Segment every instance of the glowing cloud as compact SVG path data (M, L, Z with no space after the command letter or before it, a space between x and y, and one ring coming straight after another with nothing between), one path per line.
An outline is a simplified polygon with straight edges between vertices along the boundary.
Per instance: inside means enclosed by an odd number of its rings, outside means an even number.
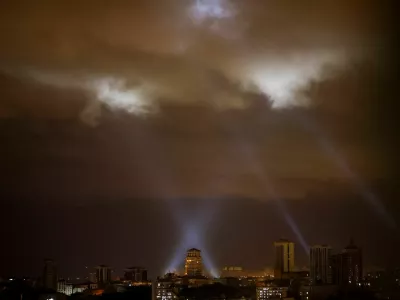
M259 90L270 98L272 102L272 107L277 109L295 106L307 106L310 100L300 93L307 88L311 82L325 80L328 75L325 68L329 66L333 66L338 67L342 65L344 61L344 56L340 53L317 53L311 55L299 55L295 57L288 57L288 61L276 60L278 61L269 60L265 63L257 65L253 65L247 70L246 81L251 83L257 86Z
M190 15L196 23L201 23L206 20L213 19L226 19L232 17L234 17L237 13L233 6L229 1L225 0L196 0L194 4L190 7Z
M105 78L94 80L90 85L95 92L98 99L113 109L125 110L130 113L139 114L139 115L148 112L149 100L145 98L145 92L139 87L131 89L127 88L126 81L122 79L111 78Z

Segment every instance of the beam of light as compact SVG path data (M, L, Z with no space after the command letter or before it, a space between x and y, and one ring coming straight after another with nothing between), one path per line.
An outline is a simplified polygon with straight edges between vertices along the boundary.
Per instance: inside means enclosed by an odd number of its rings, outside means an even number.
M194 247L200 249L202 253L205 268L214 276L216 275L214 265L206 249L207 244L205 240L206 232L209 227L211 222L218 210L218 202L212 201L202 202L200 207L189 212L184 211L185 206L174 197L169 195L179 195L179 187L180 183L177 179L175 167L168 159L159 159L162 154L159 150L165 148L158 138L154 138L154 133L149 129L145 131L138 132L141 136L140 140L142 141L138 146L142 151L154 159L146 162L151 164L148 169L153 170L157 170L157 176L149 174L144 169L144 176L148 175L150 177L155 189L162 195L168 195L165 200L170 208L171 215L181 230L181 236L180 241L172 254L172 256L165 269L165 273L179 270L183 264L185 259L187 250ZM214 184L216 181L210 181Z
M175 220L179 221L179 226L182 230L180 243L178 244L166 269L166 271L171 270L178 270L184 264L184 260L186 256L186 251L191 248L197 248L201 250L205 269L213 276L217 275L216 269L212 260L207 250L206 233L215 215L218 211L218 202L212 201L202 202L200 207L196 209L191 208L191 213L187 213L181 209L183 205L173 200L168 202L171 206L173 211L175 206L180 208L180 209L178 214L174 214Z
M290 214L283 200L278 197L268 179L268 178L265 177L264 181L266 184L266 188L270 196L278 207L282 213L286 222L289 226L297 238L304 251L308 254L309 254L309 246L301 232L298 226L293 218Z
M237 138L241 134L237 134L238 128L232 123L226 126L226 130L231 134L232 139L234 142L234 148L240 151L241 157L246 160L247 164L253 172L257 174L259 180L261 185L265 187L266 192L279 210L282 214L286 222L296 237L303 249L308 255L309 251L309 246L295 221L290 214L283 200L276 193L271 183L267 174L260 165L259 161L262 161L254 146L252 146L250 141L245 138Z
M184 260L186 256L186 251L191 248L198 248L201 250L201 245L199 234L199 230L200 230L196 224L190 225L192 224L188 224L184 227L182 227L183 231L180 236L182 236L181 241L177 246L169 263L166 269L166 273L172 270L179 270L182 266L184 264Z
M202 258L204 265L205 269L209 272L211 276L215 278L219 277L218 272L216 269L214 264L206 248L203 247L202 252Z
M186 251L191 248L197 248L201 250L202 258L206 272L208 271L213 277L217 277L217 272L215 272L216 269L212 260L208 253L204 239L207 226L204 222L203 215L201 215L196 219L192 219L191 224L190 222L186 223L186 226L182 226L183 231L182 234L182 238L180 242L177 246L175 251L165 271L167 273L173 270L178 270L183 266L186 255Z
M389 226L396 229L397 225L396 222L386 209L383 204L379 199L368 187L354 171L350 167L343 156L338 153L332 141L328 136L326 132L324 132L320 126L310 118L302 115L300 117L300 123L308 130L313 133L322 149L332 157L335 163L336 163L346 176L354 185L358 192L362 195L363 199L367 201Z

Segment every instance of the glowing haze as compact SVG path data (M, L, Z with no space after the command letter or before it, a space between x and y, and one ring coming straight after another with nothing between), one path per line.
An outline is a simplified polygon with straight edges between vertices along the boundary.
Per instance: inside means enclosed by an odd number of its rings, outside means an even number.
M386 231L386 227L396 228L398 216L398 151L392 144L397 136L397 110L388 101L398 99L397 94L386 88L393 63L385 40L394 28L383 16L382 1L356 0L133 0L1 0L0 5L0 153L1 179L0 198L11 205L3 207L2 228L7 229L11 223L21 236L0 263L13 270L18 264L23 268L42 261L43 255L68 257L63 266L107 263L106 258L112 256L111 264L123 267L134 258L144 258L143 264L154 270L180 268L187 248L201 248L207 269L249 261L257 268L273 255L273 241L283 235L296 241L299 257L310 243L332 243L335 249L341 249L353 232L357 243L377 249L369 255L393 263L393 257L398 258L399 247L380 247L391 244L399 232ZM15 231L3 230L4 240L15 240ZM26 256L26 246L34 244L32 255ZM48 243L52 236L62 236L58 243ZM393 179L393 188L385 183Z
M272 108L283 109L288 107L313 105L313 101L305 93L311 83L319 82L341 73L351 60L350 56L360 56L358 49L351 46L355 43L368 43L368 36L365 32L370 24L369 15L362 16L349 28L344 26L352 21L354 11L350 7L344 13L342 2L325 4L324 10L318 14L311 13L310 9L317 10L321 4L305 5L292 4L288 7L281 1L194 0L183 2L167 1L136 1L134 5L119 0L110 10L103 2L97 2L93 11L89 1L84 3L62 1L45 5L29 3L26 10L18 11L10 3L9 13L1 18L4 24L14 17L23 18L12 36L4 30L0 33L6 47L0 50L3 60L3 70L19 70L13 76L22 76L46 85L52 85L58 88L80 90L86 93L88 103L81 114L88 123L95 123L101 112L101 104L115 110L119 110L138 115L143 115L154 111L160 104L171 103L182 105L202 102L219 109L244 109L252 104L248 94L258 94L265 97L266 104L272 104ZM47 36L42 42L31 45L31 38L44 30ZM28 56L23 54L23 46L29 44L31 50Z

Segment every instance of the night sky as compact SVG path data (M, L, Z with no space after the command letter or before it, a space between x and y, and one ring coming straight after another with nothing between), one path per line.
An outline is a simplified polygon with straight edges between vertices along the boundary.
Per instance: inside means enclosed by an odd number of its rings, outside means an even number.
M351 236L363 249L366 267L400 266L400 215L398 178L397 67L393 7L374 1L291 1L235 0L59 1L2 1L0 5L0 229L1 236L0 275L40 275L44 258L51 257L58 261L61 276L82 276L87 265L109 264L120 274L123 268L134 265L146 266L153 276L183 263L185 250L194 246L203 250L208 266L218 268L227 265L240 265L252 269L261 269L273 263L273 240L285 237L296 242L296 266L307 266L306 246L327 243L337 251L347 245Z

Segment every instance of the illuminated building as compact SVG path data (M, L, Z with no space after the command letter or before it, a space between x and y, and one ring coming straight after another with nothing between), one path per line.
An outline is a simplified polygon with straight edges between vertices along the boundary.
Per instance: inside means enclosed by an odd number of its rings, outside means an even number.
M96 290L98 287L97 283L89 282L83 282L85 283L81 283L75 284L73 286L73 293L81 293L87 290Z
M197 249L193 248L187 251L187 253L185 263L185 275L191 277L196 277L203 276L203 268L202 264L201 251Z
M43 284L44 288L49 289L51 289L55 291L57 290L57 267L54 261L50 259L46 259L44 268L43 273Z
M351 240L349 245L340 253L332 257L333 275L333 282L340 285L352 285L359 284L362 280L363 271L362 258L362 252L360 248L354 245L353 239Z
M57 286L57 292L65 294L69 296L73 293L73 285L65 280L59 280Z
M290 273L294 271L294 243L287 240L282 239L274 243L275 249L275 255L274 278L283 278L285 274Z
M311 280L313 285L320 283L327 284L332 283L332 271L330 263L331 263L332 250L330 246L324 245L316 245L310 248L310 272Z
M280 281L270 282L258 285L257 284L256 291L256 299L258 300L277 299L282 298L286 298L289 289L290 281L286 280L288 281Z
M111 270L108 266L104 265L100 265L96 267L96 276L97 282L99 286L104 286L109 283L111 282Z
M162 278L158 278L156 282L153 282L152 287L152 300L171 300L178 299L177 292L175 288L175 280L178 278L173 274L167 274L166 276Z

